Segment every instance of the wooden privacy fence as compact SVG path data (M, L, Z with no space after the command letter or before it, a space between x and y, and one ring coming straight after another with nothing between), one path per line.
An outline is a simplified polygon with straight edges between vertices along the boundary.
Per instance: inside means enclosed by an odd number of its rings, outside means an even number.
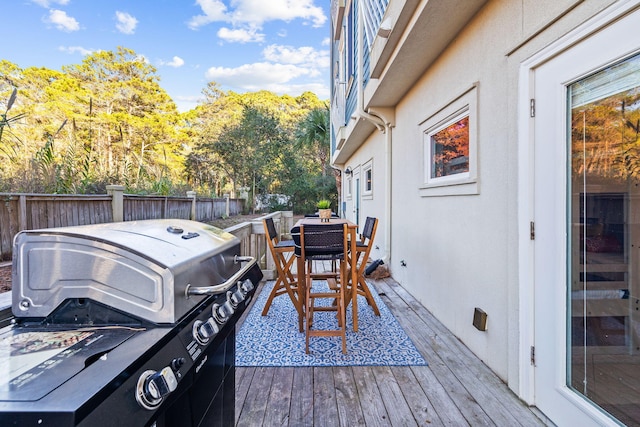
M143 196L124 194L124 186L107 186L108 195L56 195L13 193L0 193L0 260L11 260L13 236L22 230L28 230L135 220L171 218L191 219L203 222L212 221L217 218L241 214L244 208L244 199L212 198L200 198L193 192L188 192L187 197Z

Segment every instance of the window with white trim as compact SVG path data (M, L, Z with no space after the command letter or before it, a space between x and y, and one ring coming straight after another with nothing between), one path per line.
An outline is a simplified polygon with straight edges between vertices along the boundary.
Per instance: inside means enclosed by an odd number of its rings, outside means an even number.
M420 188L420 195L424 197L434 196L478 194L477 171L477 84L473 86L455 99L420 123L420 127L423 144L423 182Z
M373 178L372 163L372 159L362 166L363 184L363 189L362 196L368 198L373 198Z

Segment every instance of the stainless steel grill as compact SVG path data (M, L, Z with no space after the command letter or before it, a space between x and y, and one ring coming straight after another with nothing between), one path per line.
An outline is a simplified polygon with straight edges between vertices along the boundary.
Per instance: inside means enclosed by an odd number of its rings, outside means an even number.
M5 380L0 377L0 425L153 425L224 425L233 421L235 323L248 304L262 275L253 258L240 256L240 241L232 235L207 224L183 220L150 220L19 232L14 241L12 308L15 317L14 325L0 330L0 372L9 372Z

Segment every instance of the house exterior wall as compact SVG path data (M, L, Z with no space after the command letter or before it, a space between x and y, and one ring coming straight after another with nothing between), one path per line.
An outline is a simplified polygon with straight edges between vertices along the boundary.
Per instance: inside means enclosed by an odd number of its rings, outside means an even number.
M519 65L521 61L611 2L542 1L516 2L506 0L488 2L397 104L395 112L396 125L393 131L391 269L393 277L411 293L517 392L519 386L518 374L521 357L518 350L518 233L517 222L517 94ZM478 194L424 197L418 192L424 169L423 142L419 124L449 103L477 83ZM488 331L480 332L471 325L476 306L488 314ZM556 19L568 9L569 14L541 33L515 52L510 52L534 33Z
M372 197L361 196L359 218L362 223L367 216L377 216L380 222L371 259L388 258L392 276L411 293L517 392L523 357L519 349L520 333L518 311L518 150L518 71L522 61L613 2L604 0L494 0L486 2L397 102L390 105L364 98L365 108L393 108L394 119L387 131L392 133L391 144L385 142L386 134L376 129L358 142L358 149L335 165L343 169L350 168L357 174L366 162L372 162L374 189ZM464 195L430 194L421 189L424 179L423 122L470 90L474 91L477 102L476 120L477 126L477 178L475 191ZM479 331L471 325L476 306L488 313L488 331ZM344 189L345 215L354 220L355 189L349 198ZM391 185L391 200L386 202L383 185ZM387 163L390 154L392 176L388 176ZM354 133L346 129L347 144Z
M351 195L348 197L348 179L343 178L343 191L345 206L345 218L357 223L362 227L368 215L378 218L378 225L375 238L375 244L370 254L372 260L382 259L386 258L387 236L387 230L388 226L385 205L385 187L389 181L387 170L385 150L385 135L377 131L368 138L367 143L363 145L350 157L349 162L345 164L345 170L348 166L353 172L351 176ZM364 192L365 179L365 169L370 166L373 178L371 195ZM357 193L355 187L358 177L360 181L360 195L359 218L356 218L356 201Z

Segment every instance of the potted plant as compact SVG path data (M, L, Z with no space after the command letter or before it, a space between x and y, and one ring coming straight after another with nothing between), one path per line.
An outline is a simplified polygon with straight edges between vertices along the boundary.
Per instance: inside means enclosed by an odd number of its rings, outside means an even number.
M318 201L317 206L318 210L321 221L323 221L328 222L331 217L330 201L326 199L325 199Z

